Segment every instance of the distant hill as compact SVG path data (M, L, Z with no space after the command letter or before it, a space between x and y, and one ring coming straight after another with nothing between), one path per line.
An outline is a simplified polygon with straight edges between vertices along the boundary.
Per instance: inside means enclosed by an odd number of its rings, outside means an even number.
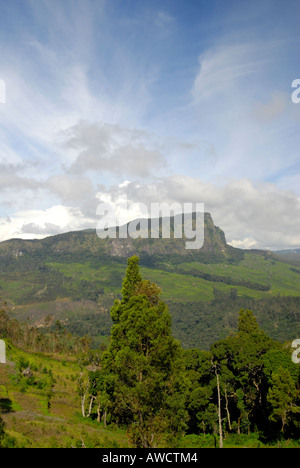
M300 266L300 248L298 249L293 249L279 250L274 252L274 254L278 256L278 257L295 265Z
M275 251L275 253L280 254L300 254L300 248L298 249L291 249L279 250Z
M185 347L198 347L207 349L209 345L228 333L237 322L236 318L240 308L253 308L258 320L269 335L281 340L300 338L300 269L278 253L261 250L240 250L227 244L224 232L215 225L210 214L204 213L204 243L200 249L190 250L185 249L185 238L174 238L174 218L170 218L171 234L170 239L150 238L100 239L95 230L76 231L36 240L11 239L0 243L0 295L10 304L12 316L37 326L53 326L57 320L74 333L81 335L88 334L93 337L95 346L106 339L110 332L111 322L109 311L114 299L119 298L128 258L136 253L140 258L141 271L144 278L156 282L162 289L163 299L167 301L171 312L174 333Z

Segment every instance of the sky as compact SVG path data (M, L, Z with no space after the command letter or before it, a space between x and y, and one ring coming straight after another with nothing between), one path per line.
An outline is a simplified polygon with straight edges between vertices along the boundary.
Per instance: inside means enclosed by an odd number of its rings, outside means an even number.
M150 207L152 203L204 203L205 211L210 212L215 224L224 230L228 244L241 248L285 249L300 248L300 104L294 80L300 79L300 2L296 0L188 0L0 0L0 241L12 238L39 238L70 231L97 227L97 207L104 202L116 208L126 196L129 208L138 202Z

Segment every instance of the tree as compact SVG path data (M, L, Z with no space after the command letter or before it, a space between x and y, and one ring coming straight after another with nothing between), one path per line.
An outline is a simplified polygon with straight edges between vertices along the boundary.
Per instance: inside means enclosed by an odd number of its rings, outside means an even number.
M123 284L122 301L116 301L111 310L111 315L113 322L110 345L103 357L103 371L105 375L105 388L107 396L107 406L113 420L118 423L127 425L130 438L135 446L147 448L156 446L168 437L168 442L178 434L185 429L186 412L184 407L185 399L185 371L181 346L171 335L171 318L166 304L159 299L159 288L149 282L143 282L139 270L139 260L136 255L128 259L128 266Z
M225 407L227 414L228 427L231 428L230 408L232 408L232 413L237 415L237 429L238 433L242 430L246 432L250 430L251 423L263 426L267 417L266 412L266 406L267 380L264 371L264 357L274 344L272 340L260 329L252 312L252 311L242 309L239 314L237 333L230 335L224 340L219 341L212 346L213 361L219 364L220 371L219 375L220 387L224 395Z
M258 333L259 331L259 327L257 323L256 319L252 311L251 310L247 310L241 309L239 313L238 322L238 331L240 332L249 334L254 333Z
M296 386L288 370L280 366L277 373L272 373L272 386L269 390L267 399L273 409L270 416L270 421L281 421L281 432L284 432L289 423L293 420L295 414L300 413L300 407L296 405L297 397L299 397L299 391L297 391Z
M187 392L186 405L189 415L189 419L188 423L190 432L197 433L199 429L205 434L207 429L210 430L214 428L213 421L210 413L207 417L207 408L212 398L213 393L211 361L211 354L206 351L201 351L197 349L184 350L184 354L186 374L189 385Z
M139 265L139 259L136 255L128 259L128 267L126 271L125 277L123 281L122 298L123 302L128 302L131 297L135 295L137 287L141 284L142 278L140 274Z
M219 447L222 448L223 448L223 439L222 420L221 401L221 394L220 389L219 376L217 368L217 365L215 368L216 379L217 383L218 403L218 413L219 433Z

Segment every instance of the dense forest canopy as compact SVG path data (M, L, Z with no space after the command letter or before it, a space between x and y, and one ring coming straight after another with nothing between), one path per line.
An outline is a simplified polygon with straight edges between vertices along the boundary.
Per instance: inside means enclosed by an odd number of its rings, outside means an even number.
M300 366L292 360L291 342L282 343L271 338L261 329L253 312L241 307L235 329L223 339L215 341L207 351L196 348L184 349L179 341L173 337L170 314L167 303L162 300L162 290L154 283L142 278L138 256L129 257L120 298L116 299L110 311L112 323L111 334L108 347L102 346L96 350L91 349L91 339L87 336L79 338L68 332L64 325L57 321L52 329L30 327L10 318L7 312L8 305L3 302L0 314L0 336L13 344L33 352L70 353L79 359L81 371L77 377L78 401L81 408L82 417L96 420L105 427L115 427L126 428L128 439L134 447L175 447L184 436L195 434L213 438L214 444L221 447L229 435L255 434L263 443L281 440L300 440ZM5 427L1 421L1 437L5 439Z

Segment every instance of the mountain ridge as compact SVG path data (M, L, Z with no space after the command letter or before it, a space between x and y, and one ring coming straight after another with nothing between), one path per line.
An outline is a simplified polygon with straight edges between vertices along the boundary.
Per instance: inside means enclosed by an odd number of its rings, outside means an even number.
M94 229L72 231L40 239L11 239L0 243L0 294L11 306L10 314L17 319L39 327L45 327L47 317L52 317L50 324L58 320L72 333L92 336L96 346L109 336L111 323L109 311L115 299L119 298L128 258L134 254L139 256L143 277L158 284L162 291L162 299L167 301L171 313L174 333L186 348L194 346L207 349L211 343L230 331L241 308L251 308L256 312L259 322L270 335L282 340L298 338L300 319L299 269L289 262L269 251L237 249L227 244L225 234L222 229L214 225L211 215L207 212L204 217L204 245L199 249L185 250L185 238L155 239L150 238L144 239L100 239Z
M95 254L101 252L105 255L116 257L125 258L139 252L149 255L169 254L168 253L191 257L194 257L196 252L216 254L219 257L229 258L234 253L243 252L244 250L230 246L226 241L226 237L224 231L214 224L211 214L206 212L204 215L204 243L200 249L191 249L197 252L188 251L185 247L186 238L183 233L182 238L174 238L174 217L170 217L170 238L166 239L160 238L155 240L151 237L149 225L149 234L147 238L143 238L132 239L129 235L125 238L110 238L100 239L97 233L96 229L90 229L71 231L53 235L40 239L29 239L13 238L0 242L0 256L9 253L15 258L23 257L24 253L30 254L47 248L49 253L55 254L79 251L85 250ZM137 219L132 221L137 225L141 220ZM116 226L117 234L122 226ZM262 253L267 251L261 249L255 250ZM148 219L148 226L151 220Z

